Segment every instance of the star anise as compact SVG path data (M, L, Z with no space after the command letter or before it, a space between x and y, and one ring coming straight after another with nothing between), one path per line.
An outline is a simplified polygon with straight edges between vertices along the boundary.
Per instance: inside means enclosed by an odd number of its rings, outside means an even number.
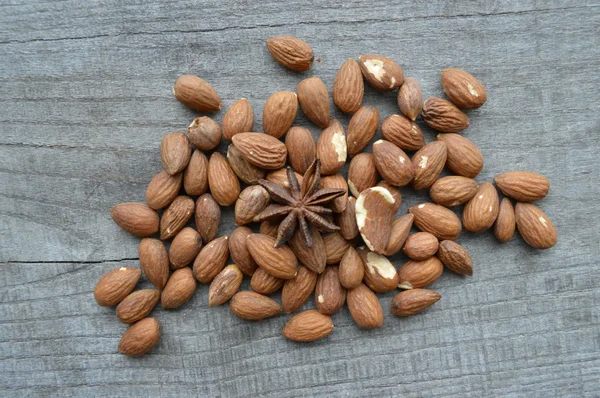
M324 216L332 214L332 210L324 206L336 198L345 194L345 190L340 188L319 188L320 180L320 162L317 158L307 170L303 178L302 186L300 186L293 170L289 166L286 170L290 188L288 189L281 185L273 183L263 179L257 182L268 191L272 200L277 203L269 206L254 218L254 222L260 222L268 219L285 216L279 227L275 247L279 247L291 238L299 226L307 246L312 247L312 239L308 223L322 232L334 232L340 228L331 222Z

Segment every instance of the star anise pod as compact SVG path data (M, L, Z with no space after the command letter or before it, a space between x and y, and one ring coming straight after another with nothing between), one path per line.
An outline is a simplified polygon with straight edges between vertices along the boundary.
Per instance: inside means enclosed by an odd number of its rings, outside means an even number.
M279 247L290 239L299 226L307 246L312 247L312 239L308 223L322 232L333 232L340 229L323 216L332 214L332 210L324 206L336 198L345 194L345 190L340 188L319 188L320 180L320 162L317 158L304 174L302 186L300 186L293 170L289 166L286 170L290 188L288 189L281 185L262 179L258 183L268 191L272 200L277 203L269 206L254 218L255 223L277 217L285 216L279 227L275 247Z

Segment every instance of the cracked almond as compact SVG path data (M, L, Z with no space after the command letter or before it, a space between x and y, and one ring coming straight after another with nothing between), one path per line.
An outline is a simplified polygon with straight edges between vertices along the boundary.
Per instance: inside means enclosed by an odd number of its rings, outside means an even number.
M391 262L384 256L368 250L363 247L358 249L357 251L362 260L364 268L364 283L372 290L376 292L388 292L396 289L399 282L399 277L397 271Z
M320 159L321 165L321 175L329 175L337 173L345 164L347 159L347 148L346 137L342 125L334 118L328 128L322 131L318 139L316 149L317 153L316 156Z
M391 231L391 223L394 215L393 210L395 201L391 194L387 189L380 187L373 187L365 190L360 194L356 202L355 209L357 224L360 233L366 245L373 251L380 254L384 252L388 244Z
M395 62L389 58L373 54L361 54L358 59L358 64L364 77L370 85L378 91L391 91L401 86L404 82L404 75L400 66Z

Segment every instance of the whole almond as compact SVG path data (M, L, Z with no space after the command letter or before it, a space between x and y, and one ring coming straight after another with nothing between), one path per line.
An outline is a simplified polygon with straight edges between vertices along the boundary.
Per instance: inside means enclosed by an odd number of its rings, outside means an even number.
M222 125L222 130L223 136L226 140L231 141L233 136L240 133L253 131L254 123L254 114L253 109L249 101L244 97L232 104L223 118Z
M283 219L274 219L272 220L266 220L260 223L259 231L261 234L269 236L273 238L277 238L279 225L282 220Z
M498 193L495 188L491 183L485 182L480 184L476 194L465 206L463 210L462 219L463 224L466 230L473 232L477 232L485 230L491 227L494 223L498 215L499 207Z
M431 203L423 203L409 208L408 212L414 215L414 223L421 231L428 232L432 234L441 240L455 240L461 232L462 226L461 222L454 212L442 206Z
M399 90L397 100L398 106L401 112L408 118L414 122L421 111L423 101L421 87L417 80L413 78L407 77Z
M199 117L194 119L187 129L190 142L199 150L208 151L212 150L218 146L221 140L222 133L219 124L211 118L205 116L203 117Z
M360 194L356 201L355 210L357 224L360 233L364 241L369 249L377 253L383 253L387 246L391 231L391 224L394 215L393 210L395 201L391 194L387 189L380 187L373 187L365 190Z
M323 241L325 246L326 260L326 264L338 264L350 246L350 242L346 241L338 232L327 234L327 235L323 237Z
M209 161L208 176L209 187L215 201L222 206L230 206L235 202L240 194L240 186L238 178L231 168L226 158L216 151L211 156Z
M352 116L347 129L347 145L348 155L352 157L361 152L373 138L379 126L380 119L378 110L372 106L363 106Z
M347 289L352 289L358 286L363 281L364 273L364 269L363 262L358 252L351 246L350 246L340 261L339 270L339 281L342 286Z
M348 186L351 193L353 194L357 199L361 192L377 184L378 176L375 160L372 154L368 153L360 153L351 160L348 169Z
M290 188L289 181L287 175L287 168L280 168L282 169L275 170L268 173L265 178L266 180L275 184L281 185L288 189ZM303 176L294 171L294 173L300 186L302 186Z
M305 242L303 235L299 228L288 242L289 247L296 256L299 262L310 270L318 274L322 273L326 265L326 256L325 245L320 232L315 228L311 228L312 246L308 247Z
M516 228L515 213L513 206L509 198L504 197L500 203L498 215L494 227L494 234L500 242L504 243L510 240L513 236Z
M447 152L446 143L439 141L435 141L426 145L414 154L412 158L412 163L414 171L413 187L418 190L421 190L430 187L437 180L443 169L447 159Z
M251 277L257 268L257 265L247 249L246 238L253 233L251 229L246 227L239 227L234 230L229 239L229 250L231 257L243 273Z
M347 304L352 317L359 327L368 329L379 328L383 325L383 311L378 298L366 285L361 284L347 292Z
M233 313L242 319L255 321L265 319L276 315L281 312L281 306L269 297L253 292L247 291L243 291L235 294L230 301L230 308Z
M164 243L157 239L145 238L141 240L138 251L139 255L140 266L145 276L157 289L162 290L168 281L169 275L169 258Z
M330 206L334 213L340 213L344 211L346 207L347 203L348 195L348 186L345 178L340 174L336 174L328 176L322 176L321 179L320 188L339 188L345 190L345 194L333 200Z
M369 84L378 91L391 91L401 86L404 82L404 75L402 70L399 65L389 58L373 54L363 54L359 56L358 61L359 66L363 75Z
M291 70L298 72L302 72L310 69L314 59L313 49L303 40L289 36L270 37L266 42L267 48L275 60L281 65Z
M520 202L516 204L515 211L516 223L519 233L530 246L540 249L546 249L555 245L558 241L557 232L553 224L544 212L536 206L532 204Z
M237 265L231 264L224 268L213 280L210 285L208 295L208 301L209 307L217 306L226 303L238 291L243 279L243 275Z
M182 174L180 173L173 175L169 174L164 170L154 176L154 177L149 184L146 191L146 201L151 208L155 210L158 210L168 206L177 196L182 184Z
M342 237L347 240L351 240L355 238L359 234L358 227L356 222L355 207L356 199L353 197L347 197L347 203L343 212L334 215L335 222L340 228L339 232Z
M177 308L184 304L193 296L197 284L191 269L189 267L186 267L175 270L169 279L161 295L161 304L163 308L172 309Z
M257 167L264 169L273 170L281 168L285 165L287 157L287 150L285 144L274 137L261 133L241 133L234 136L232 140L235 146L246 160Z
M334 82L332 95L335 105L345 113L354 113L360 108L364 94L364 86L362 74L358 65L354 58L350 58L344 62L338 71Z
M133 267L120 267L109 272L102 276L95 286L94 295L96 302L101 306L114 306L121 302L124 298L128 296L137 284L141 276L141 270Z
M228 146L227 155L227 159L231 168L241 181L247 184L252 185L257 184L259 180L264 179L266 174L266 171L252 164L246 160L238 149L232 144Z
M178 78L175 83L173 88L173 92L178 101L188 107L201 112L211 112L220 110L221 106L221 100L218 94L210 84L204 80L196 76L190 75L183 75Z
M159 231L159 216L154 210L144 203L130 202L123 202L111 208L110 213L115 223L127 232L139 237L148 237Z
M282 137L289 129L296 118L298 107L298 98L296 93L285 91L280 91L271 95L264 105L263 114L263 128L265 133L276 138Z
M329 315L337 313L344 305L346 297L346 289L340 284L339 277L338 267L334 266L328 266L323 273L318 276L315 292L315 304L318 311L324 314Z
M298 272L295 278L287 280L285 280L282 292L281 298L283 310L288 314L293 312L302 307L302 306L312 294L315 288L317 280L317 274L305 267L300 265L298 268Z
M394 266L386 257L360 247L357 251L361 257L364 267L364 283L372 290L376 292L388 292L396 289L399 282L399 276Z
M289 163L295 172L303 175L316 158L316 145L313 137L310 131L305 128L297 126L294 126L289 129L286 135L285 143L287 150ZM323 168L323 161L321 158L321 168Z
M394 114L384 120L381 127L382 137L404 150L417 150L421 148L425 145L425 140L422 132L418 125L414 122L401 115Z
M254 261L267 272L276 277L282 279L292 279L296 276L298 262L296 257L290 248L286 244L279 247L275 247L275 239L265 235L259 234L252 234L247 237L247 247Z
M444 133L455 133L465 129L470 125L468 116L450 102L440 98L429 98L424 102L421 114L423 120L432 128Z
M193 199L187 196L178 196L165 211L162 216L160 223L160 239L163 240L169 239L177 234L186 224L193 214L195 206Z
M177 234L171 243L169 250L169 260L173 269L181 268L192 263L200 251L202 246L202 239L199 233L191 227L185 227Z
M404 151L389 141L383 140L378 140L373 145L373 154L377 170L385 181L394 186L404 186L410 183L413 178L414 172L411 161Z
M160 151L163 168L170 174L173 175L182 172L188 164L191 156L191 146L187 136L180 132L173 132L164 137L161 143Z
M203 241L205 244L211 241L216 237L221 219L221 210L218 204L214 199L211 194L207 193L199 197L196 202L195 215L195 219L196 227L201 236Z
M409 316L414 315L429 307L441 299L441 295L435 291L423 289L413 289L400 292L392 299L391 306L392 314L399 316Z
M388 190L394 199L394 206L392 210L394 215L401 206L402 202L402 197L399 188L390 184L384 180L379 182L378 182L376 186L384 188Z
M270 202L270 196L266 190L260 185L251 185L243 190L239 195L238 199L235 203L235 223L239 226L252 222L253 218L261 212Z
M496 186L506 195L520 202L530 202L542 199L547 195L551 184L547 178L537 173L525 171L513 171L497 175L494 179Z
M321 128L326 128L330 122L330 106L327 88L321 79L317 77L312 77L302 80L297 86L296 91L300 107L307 118L316 125Z
M271 275L263 269L259 267L254 273L251 278L250 285L252 289L256 292L260 294L268 295L274 293L282 288L284 284L285 280L277 278Z
M192 155L189 163L183 174L183 183L185 191L188 195L195 196L199 196L205 193L208 188L208 160L204 154L199 150L195 150Z
M438 251L439 243L437 238L433 235L427 232L418 232L409 236L404 244L403 251L409 258L417 261L424 260L434 255Z
M476 177L480 172L484 164L483 156L477 146L469 140L458 134L438 134L437 139L446 143L447 155L446 166L454 173L461 176L472 178Z
M160 323L154 318L145 318L130 326L123 335L120 341L118 349L119 353L130 356L140 356L149 352L158 344L160 337Z
M159 291L155 289L145 289L137 291L130 294L120 302L116 309L116 315L121 322L125 324L130 324L138 321L146 317L151 312L158 302L160 295Z
M441 76L442 86L446 94L451 101L460 108L465 109L474 109L483 105L487 99L487 93L482 83L469 73L460 69L454 68L443 69Z
M433 256L428 259L420 261L410 260L403 265L398 271L399 279L399 283L398 287L402 289L412 289L425 287L435 282L440 277L443 272L443 264L437 257Z
M472 276L473 272L473 267L472 260L467 251L460 245L453 241L445 240L440 242L437 256L446 267L452 271L459 274Z
M285 325L282 333L284 337L290 340L298 342L310 342L318 340L329 335L333 329L334 325L330 317L315 310L307 310L292 317Z
M414 215L409 213L401 216L393 220L392 223L390 237L388 244L384 252L384 255L389 256L396 254L403 246L409 234L411 228L413 224Z
M206 244L202 249L194 261L193 266L193 275L202 283L210 283L221 271L225 266L229 257L229 251L228 244L229 236L225 235L214 240Z
M347 150L346 137L342 125L334 118L328 128L322 131L317 142L317 158L319 158L321 163L321 175L329 175L334 174L340 170L345 165L347 157Z
M430 188L429 194L433 201L438 204L447 207L453 207L468 202L476 193L480 185L474 180L470 178L459 176L447 176L437 180Z

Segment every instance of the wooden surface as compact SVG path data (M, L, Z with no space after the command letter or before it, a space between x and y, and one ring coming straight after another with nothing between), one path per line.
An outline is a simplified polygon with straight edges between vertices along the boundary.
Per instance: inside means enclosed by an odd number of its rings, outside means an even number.
M3 0L0 4L0 396L353 396L368 397L599 396L600 390L599 166L600 1L370 1L236 1L82 1ZM489 101L471 114L471 127L463 133L483 150L486 166L477 181L489 181L498 173L514 169L536 170L551 179L551 193L539 203L559 230L559 244L546 252L529 249L519 237L501 246L490 233L462 234L459 240L473 256L475 275L466 279L447 272L433 286L444 298L425 313L404 320L388 315L392 293L380 295L387 319L381 330L358 330L346 309L334 316L335 330L327 339L306 346L289 342L280 336L286 315L256 324L233 317L227 306L207 309L207 286L200 287L191 301L178 311L154 310L164 329L161 341L151 355L135 360L117 354L117 344L126 327L118 322L112 310L96 306L91 292L104 272L123 265L137 265L137 239L124 233L111 220L108 209L119 201L143 201L146 183L160 170L159 142L166 133L184 129L196 115L172 98L171 85L179 74L194 73L210 81L222 96L224 109L241 97L248 97L255 109L257 130L261 125L263 103L273 91L293 90L301 79L316 74L331 88L336 71L344 60L368 51L397 59L407 75L420 80L425 96L442 96L439 77L443 67L464 67L486 83ZM310 42L319 60L308 73L298 74L282 69L267 53L265 39L286 33ZM379 94L367 87L365 103L377 106L383 118L397 111L394 94ZM428 197L405 189L401 212ZM230 210L222 222L221 233L231 232L233 223ZM296 123L319 132L300 115ZM427 140L435 139L433 131L424 128ZM348 116L335 114L347 126ZM398 266L405 260L399 256L393 259ZM220 122L224 112L213 115Z

